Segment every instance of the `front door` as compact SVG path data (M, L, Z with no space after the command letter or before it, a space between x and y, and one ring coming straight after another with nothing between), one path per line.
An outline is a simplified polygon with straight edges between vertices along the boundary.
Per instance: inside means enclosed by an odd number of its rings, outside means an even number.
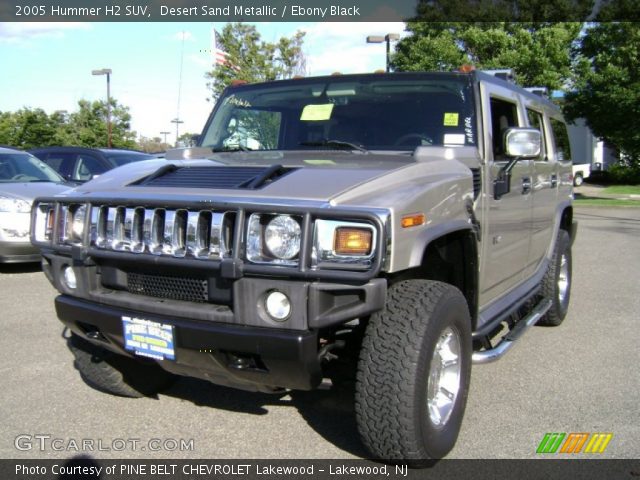
M480 307L487 305L490 301L512 289L523 280L529 254L529 241L532 203L531 186L533 170L533 162L529 160L522 160L517 162L511 173L510 192L496 199L491 188L488 193L483 239L483 254L481 269ZM507 128L525 125L524 113L519 105L518 94L490 84L481 84L481 91L485 130L485 154L486 162L485 171L489 175L490 185L497 178L500 171L509 161L505 153L504 133Z

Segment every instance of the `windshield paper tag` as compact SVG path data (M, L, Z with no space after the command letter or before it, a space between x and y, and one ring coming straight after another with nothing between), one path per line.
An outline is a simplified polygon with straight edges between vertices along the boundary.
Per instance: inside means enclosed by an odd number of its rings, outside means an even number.
M303 110L301 114L300 121L319 121L330 120L334 104L330 103L328 104L316 104L306 105Z
M443 125L446 126L458 126L459 122L459 114L457 113L444 113L444 118Z
M465 143L465 135L463 134L445 134L444 137L444 142L442 142L446 145L464 145Z

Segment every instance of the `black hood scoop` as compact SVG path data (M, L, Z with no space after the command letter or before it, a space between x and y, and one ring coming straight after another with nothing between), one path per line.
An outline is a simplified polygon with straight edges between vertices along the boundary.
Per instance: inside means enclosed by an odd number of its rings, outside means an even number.
M129 185L130 186L167 187L213 189L258 189L264 187L296 169L283 167L282 165L273 165L268 167L220 166L205 166L183 167L173 164L169 164L162 167L151 175Z

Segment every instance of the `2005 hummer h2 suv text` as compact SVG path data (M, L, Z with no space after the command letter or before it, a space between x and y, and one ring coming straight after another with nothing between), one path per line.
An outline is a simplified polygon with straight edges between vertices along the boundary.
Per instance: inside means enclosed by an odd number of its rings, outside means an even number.
M454 446L464 414L472 363L486 363L501 357L532 324L559 325L566 316L571 284L571 245L573 238L571 158L566 128L558 109L549 101L492 75L476 71L468 73L425 73L346 75L237 85L226 88L201 134L198 147L170 152L166 159L150 160L115 169L68 193L35 201L32 216L32 241L42 250L44 273L60 293L55 302L58 317L71 330L70 344L84 380L102 389L125 396L151 395L167 385L174 374L202 378L218 384L254 391L309 390L349 376L347 365L354 365L356 417L361 438L374 456L413 462L442 457Z

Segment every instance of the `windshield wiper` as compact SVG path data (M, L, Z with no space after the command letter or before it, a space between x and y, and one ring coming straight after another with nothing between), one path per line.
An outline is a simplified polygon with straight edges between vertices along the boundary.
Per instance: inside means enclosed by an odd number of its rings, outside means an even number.
M340 140L326 139L328 140L302 142L299 144L300 146L331 147L338 149L347 150L355 150L364 153L368 153L367 149L359 145L345 141Z

